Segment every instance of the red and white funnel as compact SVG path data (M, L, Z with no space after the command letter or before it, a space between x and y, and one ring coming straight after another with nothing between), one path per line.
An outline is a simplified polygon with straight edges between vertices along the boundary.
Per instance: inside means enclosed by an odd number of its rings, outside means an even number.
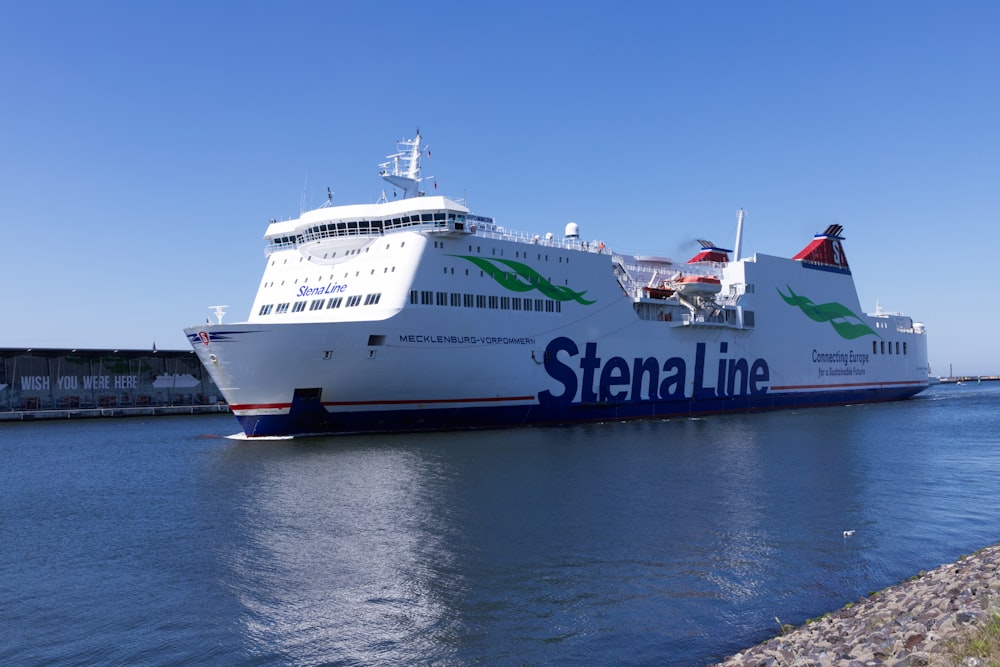
M822 234L816 234L813 240L793 258L812 268L816 268L841 272L850 273L849 266L841 242L844 238L839 235L843 230L842 225L832 224Z

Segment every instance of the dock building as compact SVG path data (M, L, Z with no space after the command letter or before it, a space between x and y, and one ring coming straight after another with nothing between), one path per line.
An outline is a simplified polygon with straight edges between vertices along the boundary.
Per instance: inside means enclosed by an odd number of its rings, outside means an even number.
M62 349L52 348L0 348L0 420L100 416L113 416L228 411L221 394L195 354L190 350Z

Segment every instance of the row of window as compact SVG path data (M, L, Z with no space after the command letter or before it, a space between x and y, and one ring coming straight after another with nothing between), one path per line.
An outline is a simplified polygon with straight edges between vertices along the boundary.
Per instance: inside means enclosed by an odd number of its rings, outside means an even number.
M466 215L450 211L439 211L432 213L420 213L391 219L335 221L328 221L311 226L302 231L271 239L268 245L268 253L281 249L295 247L304 242L334 237L353 236L380 236L390 231L415 226L434 228L454 227L458 231L464 231Z
M907 354L907 344L905 341L901 343L898 341L879 341L873 340L873 354L903 354L903 355Z
M411 290L409 300L412 305L430 305L503 310L545 312L556 313L561 312L561 302L549 299L538 299L504 296L462 293L436 292L428 290Z
M354 295L347 297L332 297L328 299L315 299L310 302L300 301L291 306L291 312L296 313L305 311L307 307L311 312L325 308L330 309L344 307L353 307L361 305L363 298L365 306L372 305L379 303L381 296L381 292L364 295ZM272 314L284 314L288 312L291 304L286 302L278 304L266 304L261 307L258 314L264 316Z
M549 299L538 299L504 296L462 293L435 292L428 290L410 290L410 303L414 305L429 305L536 312L561 313L561 302ZM262 305L258 312L259 316L275 315L304 312L307 308L311 311L346 307L365 306L378 304L382 293L372 293L364 296L334 297L309 301L299 301L294 304L286 303Z
M297 238L299 242L339 236L358 235L381 235L385 230L400 229L413 226L444 226L446 221L452 224L465 222L465 215L460 213L439 211L434 213L424 213L383 220L328 221L305 229Z
M473 244L468 244L467 248L469 253L474 253L478 255L482 255L482 250L480 245L476 245L474 249ZM529 251L515 250L515 258L529 259ZM536 252L536 260L549 262L549 253ZM492 247L492 256L504 256L504 248ZM563 256L561 253L557 258L559 263L569 263L570 259L569 255ZM434 241L433 248L446 249L445 241ZM585 242L582 247L588 247Z

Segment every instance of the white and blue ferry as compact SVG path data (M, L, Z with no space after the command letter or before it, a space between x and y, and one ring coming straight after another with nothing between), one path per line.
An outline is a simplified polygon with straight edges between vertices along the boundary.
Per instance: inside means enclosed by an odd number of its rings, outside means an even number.
M271 221L266 230L266 267L246 322L203 324L184 330L248 437L495 427L684 416L904 399L929 386L925 326L902 314L863 314L842 243L841 226L831 225L791 259L759 254L741 257L743 212L737 226L735 252L702 241L702 250L686 262L616 252L602 242L583 240L575 223L566 224L563 236L515 233L488 217L472 214L462 201L420 191L422 140L418 132L381 165L381 176L403 195L371 204L324 206L287 221Z

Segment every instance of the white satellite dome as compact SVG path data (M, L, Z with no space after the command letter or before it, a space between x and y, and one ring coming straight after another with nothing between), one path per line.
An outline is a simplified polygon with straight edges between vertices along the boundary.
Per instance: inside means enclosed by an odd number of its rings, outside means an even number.
M579 228L576 222L568 222L565 227L565 238L579 238Z

